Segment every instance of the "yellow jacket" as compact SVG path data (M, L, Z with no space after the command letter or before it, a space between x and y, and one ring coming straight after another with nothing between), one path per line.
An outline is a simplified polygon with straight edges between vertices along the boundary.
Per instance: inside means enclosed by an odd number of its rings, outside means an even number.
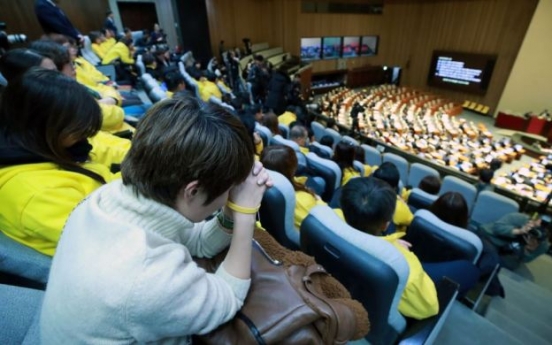
M359 177L360 175L360 173L353 168L346 168L343 172L343 176L341 186L342 186L346 185L349 180L355 177Z
M197 83L199 90L200 97L203 101L208 102L210 97L213 96L217 97L218 99L222 99L222 94L220 90L216 84L203 78Z
M393 222L396 226L396 231L399 232L405 233L407 228L411 223L414 217L407 204L403 201L401 197L397 196L396 208L393 217Z
M302 222L308 215L312 208L318 205L327 205L325 202L309 193L304 191L295 191L296 199L296 203L294 217L294 224L296 229L299 230Z
M99 187L101 183L83 174L64 170L53 163L37 163L2 167L0 171L0 199L2 203L0 210L0 230L9 237L44 254L51 256L53 255L63 227L71 211L89 194ZM83 167L100 175L108 182L115 178L108 168L102 165L94 163L85 163Z
M90 156L92 162L101 164L111 169L112 164L120 164L123 160L131 146L131 142L130 140L118 137L106 132L100 131L93 137L88 139L89 143L93 146Z
M131 55L129 48L122 42L118 42L107 52L105 56L102 60L102 64L104 65L112 63L114 60L119 59L125 64L134 64L135 62Z
M105 41L98 45L93 43L92 46L93 51L102 59L104 58L107 53L117 42L115 38L110 38L105 40Z
M116 133L122 131L129 130L134 131L133 127L124 122L124 110L120 107L115 105L111 105L102 103L98 103L101 109L102 113L102 125L101 130L106 131L110 133Z
M405 234L403 233L396 233L382 238L392 244L405 258L409 267L409 276L398 307L399 311L402 315L416 319L423 319L437 314L439 310L439 306L436 289L434 284L430 277L425 273L419 260L414 253L405 248L396 241Z
M278 116L278 122L281 124L287 125L288 126L293 122L297 120L297 116L293 112L287 111L282 114L283 115Z
M75 60L75 67L77 74L77 81L79 72L86 75L88 78L96 83L102 83L108 81L110 79L101 72L92 64L82 57L77 57Z

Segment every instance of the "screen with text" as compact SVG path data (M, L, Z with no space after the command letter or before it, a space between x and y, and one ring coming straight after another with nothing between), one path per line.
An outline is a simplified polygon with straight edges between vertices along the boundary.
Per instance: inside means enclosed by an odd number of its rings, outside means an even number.
M433 55L428 77L428 85L432 86L445 88L457 91L484 94L488 87L497 57L493 55L439 51L435 51Z

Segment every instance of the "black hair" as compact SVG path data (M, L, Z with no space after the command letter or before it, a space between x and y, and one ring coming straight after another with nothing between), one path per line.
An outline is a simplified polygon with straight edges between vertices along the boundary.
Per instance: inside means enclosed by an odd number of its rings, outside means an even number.
M65 65L71 63L71 60L68 49L62 45L50 40L38 40L31 43L30 48L35 51L42 56L50 58L55 64L58 71L61 71Z
M494 171L490 169L481 169L479 172L479 177L480 181L486 183L490 183L494 176Z
M5 54L0 57L0 73L4 76L8 83L16 77L22 74L30 68L36 66L40 66L42 62L45 57L31 50L27 49L12 49Z
M398 170L394 164L390 162L385 162L379 166L379 167L373 174L374 177L384 181L390 185L397 193L400 179L400 174Z
M165 84L168 90L172 92L173 92L177 91L179 86L185 82L183 77L179 72L173 71L166 74L165 74L164 78Z
M340 202L345 219L348 224L356 229L376 236L382 233L386 224L391 221L396 207L397 196L391 187L383 181L372 177L361 177L350 180L343 188L341 195Z
M333 144L334 140L332 136L328 135L324 135L320 140L319 143L322 145L327 146L333 149Z
M82 167L74 158L66 145L68 141L81 142L94 135L100 130L102 121L101 112L97 103L85 88L74 80L56 71L33 67L29 71L9 82L8 86L3 92L3 96L0 101L0 126L9 140L15 143L20 147L48 161L56 164L65 170L77 172L92 178L102 183L106 183L104 179L99 175Z
M432 175L429 175L425 177L419 182L418 188L429 194L436 195L438 194L441 186L441 182L440 178Z

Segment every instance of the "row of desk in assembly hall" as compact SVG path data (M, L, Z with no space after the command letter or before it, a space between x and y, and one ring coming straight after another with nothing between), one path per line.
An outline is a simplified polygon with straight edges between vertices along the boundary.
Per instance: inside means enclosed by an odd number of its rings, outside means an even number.
M435 163L429 160L408 152L402 150L389 144L370 137L362 133L356 133L351 135L351 127L338 123L336 123L341 132L353 137L362 143L375 147L382 153L393 153L403 157L410 163L420 163L430 167L438 171L442 178L449 175L457 177L469 183L474 184L478 181L477 177L450 167ZM517 202L520 206L520 212L528 211L527 212L535 210L541 206L541 203L534 199L511 191L507 189L495 185L493 190L497 193L505 196ZM311 109L311 118L325 122L329 121L329 117Z

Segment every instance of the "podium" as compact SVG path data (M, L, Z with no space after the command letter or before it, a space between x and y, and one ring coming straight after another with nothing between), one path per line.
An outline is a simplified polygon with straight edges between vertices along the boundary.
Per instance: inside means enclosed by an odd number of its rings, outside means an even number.
M520 131L525 132L529 124L529 120L523 117L518 116L502 112L498 112L497 116L495 120L495 127L512 130Z

